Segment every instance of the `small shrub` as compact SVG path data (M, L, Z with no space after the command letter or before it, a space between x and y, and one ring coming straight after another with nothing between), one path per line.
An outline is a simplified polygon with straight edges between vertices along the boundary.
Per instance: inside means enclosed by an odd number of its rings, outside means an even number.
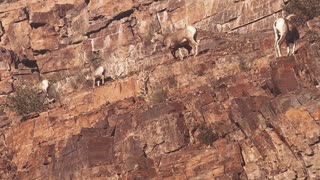
M212 145L212 143L218 139L218 135L212 132L212 131L207 125L203 124L201 126L200 124L199 131L198 140L203 144L208 145Z
M4 114L6 106L7 105L0 105L0 116Z
M151 95L151 102L155 103L159 103L164 102L167 98L168 96L167 91L162 88L159 88L155 90Z
M142 70L139 75L138 83L139 85L139 96L143 98L146 98L148 96L149 90L149 84L150 72L148 71Z
M251 67L250 62L246 62L246 60L242 59L240 59L240 63L239 64L240 70L245 71L245 72L251 70Z
M301 25L303 24L307 21L314 18L315 17L320 16L320 1L318 0L290 0L288 4L283 7L283 10L290 14L296 14L298 17L296 24Z
M310 30L309 29L306 33L306 36L307 40L310 44L315 43L320 43L320 36L317 32Z
M9 100L11 104L11 108L12 108L19 114L25 116L34 113L39 113L45 110L46 108L44 104L43 105L44 99L40 94L39 94L35 88L29 87L28 86L24 87L20 86L21 87L16 87L14 96L9 97Z

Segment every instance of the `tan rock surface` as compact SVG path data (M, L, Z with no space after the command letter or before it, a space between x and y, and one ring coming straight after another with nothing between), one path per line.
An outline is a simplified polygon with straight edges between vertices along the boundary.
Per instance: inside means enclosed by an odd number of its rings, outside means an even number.
M274 58L272 23L280 14L282 0L267 0L262 2L257 0L239 1L204 0L158 1L149 0L127 1L116 0L100 1L73 0L35 1L21 0L16 2L0 4L0 15L3 31L1 35L0 74L0 179L192 179L320 179L320 153L320 123L319 82L319 44L308 44L303 37L294 56ZM44 112L31 114L26 119L17 114L8 106L7 98L13 95L20 82L28 86L35 86L44 78L49 79L61 99L48 105ZM160 48L153 52L154 47L150 41L155 31L171 32L186 25L195 25L199 30L198 34L200 54L196 57L187 57L183 60L174 60L168 51ZM106 83L92 89L92 80L86 80L91 68L102 64L106 69ZM320 18L309 21L308 27L316 31Z

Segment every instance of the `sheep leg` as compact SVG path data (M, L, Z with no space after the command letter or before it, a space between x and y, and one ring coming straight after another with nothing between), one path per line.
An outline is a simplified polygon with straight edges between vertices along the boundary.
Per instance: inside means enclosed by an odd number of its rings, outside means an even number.
M190 55L193 48L188 44L184 47L184 48L188 50L188 55Z
M177 58L175 52L175 50L171 50L171 53L173 56L175 60Z
M153 47L153 51L152 54L154 54L157 50L157 46L158 46L156 42Z
M183 55L180 47L179 50L179 56L180 60L183 60Z
M93 78L93 89L95 86L95 78Z
M193 50L194 48L194 57L198 55L198 43L192 38L190 42L192 45Z
M275 43L274 47L275 49L276 57L280 57L279 56L277 48L277 44Z
M282 56L281 49L281 45L285 39L285 36L283 35L282 34L278 40L277 39L276 46L278 53L279 56L277 57L281 57Z
M40 96L42 104L46 104L45 103L47 97L47 93L42 91L41 91L39 96Z
M195 53L194 57L198 55L198 44L196 44L195 47Z
M55 101L55 99L53 98L49 99L51 98L48 98L48 103L51 103Z
M279 40L279 36L276 29L274 29L275 37L275 41L274 46L276 54L276 57L280 57L279 56L277 45L277 41Z
M103 75L101 76L102 84L104 84L105 80L105 76Z
M296 42L295 40L293 46L292 50L292 54L295 54Z
M287 56L291 55L290 54L290 44L287 44Z

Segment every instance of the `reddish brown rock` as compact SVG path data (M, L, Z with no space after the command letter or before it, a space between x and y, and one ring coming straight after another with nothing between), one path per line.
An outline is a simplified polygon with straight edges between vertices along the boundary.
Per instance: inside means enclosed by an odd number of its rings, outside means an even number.
M312 30L313 31L320 33L320 29L318 25L320 22L320 18L318 17L314 19L307 22L308 28Z
M8 10L8 9L1 11L1 24L3 28L3 29L6 33L9 29L11 23L14 23L19 22L25 20L27 20L27 16L25 12L23 11L22 7L14 7L17 9Z
M169 1L139 0L135 1L110 1L58 0L53 2L29 0L0 4L0 15L2 22L1 45L6 48L0 55L0 67L1 71L0 94L9 94L20 81L25 81L27 86L34 86L46 77L57 90L61 100L49 103L46 110L35 117L27 119L17 115L12 109L5 107L6 95L0 96L0 179L147 179L319 179L319 148L320 92L317 87L319 74L319 48L317 44L309 45L302 36L295 56L275 58L274 54L272 24L282 6L282 0L250 1L193 0ZM154 46L150 41L155 31L170 32L183 28L185 24L197 26L200 54L196 57L186 56L184 60L174 60L168 52L159 46L153 53ZM104 65L106 69L106 82L99 87L91 88L92 82L85 79L92 66ZM21 57L14 68L9 48ZM311 29L317 28L318 20L308 22Z
M60 19L64 18L67 12L68 11L72 9L77 5L78 5L84 1L80 0L71 0L69 1L45 2L31 3L29 7L29 11L30 21L31 24L36 27L45 25L54 26L59 26L60 24Z
M116 1L108 0L104 2L94 1L89 4L89 8L91 16L91 18L90 19L100 15L106 16L107 18L111 18L121 14L124 13L125 13L132 9L134 5L134 2L126 0L127 1L121 1L121 2L117 0Z
M8 94L13 91L13 88L12 83L1 81L0 82L0 95L7 94Z
M25 39L25 37L28 37L31 30L30 24L26 21L21 21L23 22L19 22L10 24L7 35L11 45L12 50L20 56L20 57L29 59L33 59L33 54L30 48L30 41L29 39Z
M33 50L34 51L53 51L58 49L59 47L59 40L58 35L54 30L53 28L45 27L39 27L41 28L33 29L30 34L30 39L31 47Z
M59 51L55 51L48 54L38 56L37 59L37 64L41 73L45 73L53 71L68 69L76 67L78 67L84 63L81 54L78 53L82 47L78 45L74 45L60 50Z
M4 48L1 48L0 51L0 71L9 71L13 69L13 68L17 68L18 58L16 54L12 51Z

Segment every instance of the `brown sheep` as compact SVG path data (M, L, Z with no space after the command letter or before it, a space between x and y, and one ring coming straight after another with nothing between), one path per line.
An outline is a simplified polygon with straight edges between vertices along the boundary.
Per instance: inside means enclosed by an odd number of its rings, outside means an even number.
M176 50L179 50L180 59L183 59L183 54L182 56L181 48L185 48L188 50L188 54L190 54L192 49L194 51L194 55L195 57L198 53L198 42L196 41L196 37L197 29L192 26L186 26L185 28L172 33L168 34L164 36L158 33L155 34L151 41L152 42L160 41L167 49L169 49L174 58L176 59L176 53L175 55Z

